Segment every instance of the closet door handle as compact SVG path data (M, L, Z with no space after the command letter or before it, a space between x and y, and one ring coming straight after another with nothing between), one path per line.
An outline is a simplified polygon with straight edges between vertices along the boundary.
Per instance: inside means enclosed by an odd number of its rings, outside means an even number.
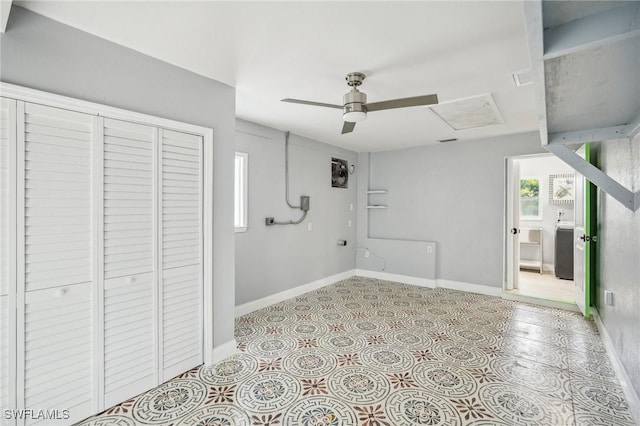
M516 228L513 228L510 230L511 234L517 235L516 234L520 233L520 230Z

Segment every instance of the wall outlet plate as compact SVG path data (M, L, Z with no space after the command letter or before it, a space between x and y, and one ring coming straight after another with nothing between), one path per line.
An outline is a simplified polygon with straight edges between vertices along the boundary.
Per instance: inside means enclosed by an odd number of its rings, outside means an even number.
M604 300L606 305L608 305L612 306L614 303L614 293L611 291L605 290L604 293Z

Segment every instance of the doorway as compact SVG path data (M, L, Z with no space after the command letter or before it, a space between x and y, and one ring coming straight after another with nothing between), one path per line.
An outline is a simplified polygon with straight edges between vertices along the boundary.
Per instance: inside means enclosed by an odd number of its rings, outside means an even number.
M507 246L505 292L511 295L576 305L577 291L574 282L575 177L574 170L552 154L532 155L507 158L506 188L506 226L506 248Z

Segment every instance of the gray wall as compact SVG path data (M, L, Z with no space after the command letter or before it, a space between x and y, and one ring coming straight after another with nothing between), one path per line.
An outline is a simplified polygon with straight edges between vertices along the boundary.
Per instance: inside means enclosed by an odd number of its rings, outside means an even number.
M373 212L359 211L359 227L368 221L368 236L374 238L429 241L435 241L437 245L436 278L498 287L502 287L503 275L505 157L543 152L537 132L517 135L480 140L455 142L410 149L371 154L370 187L387 189L389 193L385 197L388 209ZM363 267L358 253L358 267Z
M640 210L632 212L602 191L598 193L598 242L596 246L599 250L599 287L597 291L597 307L603 322L613 342L615 349L625 368L637 393L640 394L640 237ZM601 169L626 187L636 192L640 190L640 134L631 142L625 140L609 141L602 144L598 156ZM609 306L604 304L603 290L614 291L614 306Z
M349 177L349 189L331 188L331 157L341 158L352 164L357 160L357 153L291 134L289 141L290 202L299 206L300 195L310 195L310 210L306 219L301 225L265 226L265 217L274 217L279 221L297 220L301 215L301 210L287 207L285 200L285 137L283 132L238 119L236 134L236 150L249 153L248 187L248 232L236 233L236 304L242 304L355 268L356 192L358 171ZM345 248L337 245L337 239L345 239L349 242ZM308 224L312 224L312 230L308 231ZM347 226L350 219L353 226Z
M0 36L0 80L10 83L111 106L208 127L214 128L214 246L213 259L214 347L233 339L234 309L234 260L233 209L235 89L223 84L187 71L14 6L11 12L7 32Z
M560 159L552 155L547 155L520 159L520 171L522 177L536 177L540 179L540 197L542 209L542 220L520 220L520 228L526 228L543 227L543 265L553 268L554 264L555 244L555 228L558 217L558 209L562 209L564 213L562 217L562 221L574 222L574 208L573 204L564 204L558 205L549 203L549 176L553 174L561 174L574 173L574 170ZM526 259L539 259L537 252L537 248L521 246L521 258Z
M357 235L358 249L356 255L356 264L359 269L389 273L425 279L432 281L436 279L436 269L437 245L433 242L401 239L379 238L370 238L369 233L369 224L368 220L371 215L377 215L385 210L378 209L367 210L366 205L387 205L388 194L367 194L367 190L384 190L388 188L370 185L370 175L371 153L358 153L358 167L360 179L358 181L357 208L359 214L357 226ZM365 250L369 250L370 255L367 259L365 255Z

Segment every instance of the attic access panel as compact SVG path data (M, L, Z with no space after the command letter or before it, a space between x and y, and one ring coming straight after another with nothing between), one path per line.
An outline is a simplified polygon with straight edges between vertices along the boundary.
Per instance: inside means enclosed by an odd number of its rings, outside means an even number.
M492 125L503 124L503 120L491 94L487 94L479 96L442 103L430 106L429 109L437 116L454 130L460 130L488 126Z
M331 158L331 186L334 188L348 188L348 180L349 176L348 167L348 162L345 160L335 158Z

